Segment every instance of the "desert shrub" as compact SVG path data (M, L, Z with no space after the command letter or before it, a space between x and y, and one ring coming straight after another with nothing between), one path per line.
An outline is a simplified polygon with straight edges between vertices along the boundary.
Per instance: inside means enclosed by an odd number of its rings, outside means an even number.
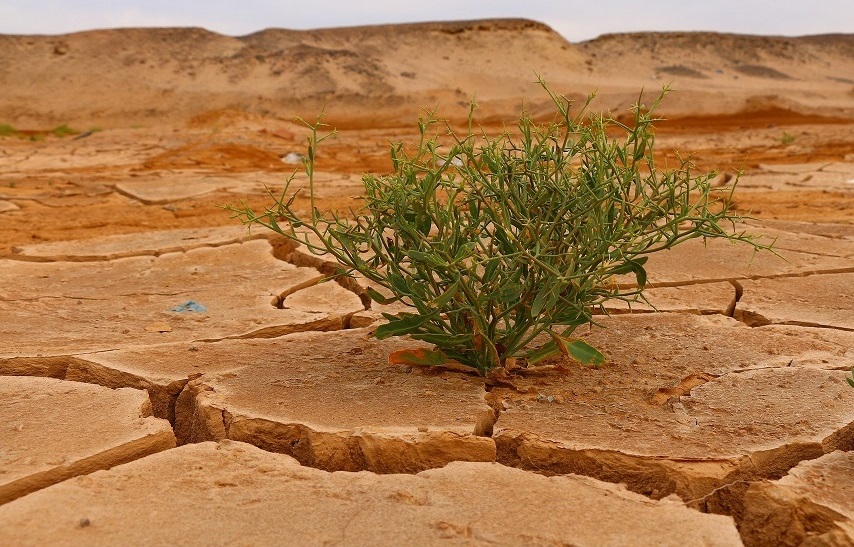
M73 129L66 124L61 125L56 127L50 131L54 135L58 137L63 137L71 135L79 134L79 131Z
M12 125L6 124L0 124L0 136L10 136L14 135L18 132Z
M451 358L484 374L512 362L532 364L563 353L587 364L599 364L605 359L595 348L571 336L575 328L594 321L594 311L613 299L633 301L641 296L646 283L645 263L649 255L694 238L726 238L761 247L744 233L734 233L736 218L728 208L730 188L717 199L708 184L715 173L695 175L691 161L681 159L675 169L658 169L653 154L655 109L667 90L647 109L639 103L633 107L634 122L627 125L603 115L586 113L590 100L578 114L570 114L571 102L553 93L541 82L557 110L552 122L540 125L523 113L514 132L493 137L475 130L473 104L467 131L458 132L431 114L418 120L419 141L409 153L403 144L393 144L391 154L394 172L386 176L364 175L365 203L347 216L315 209L313 177L317 147L328 135L319 136L320 118L312 124L304 166L309 178L310 214L298 214L288 182L281 194L270 192L275 202L261 214L247 207L229 207L245 224L264 226L304 245L310 252L334 256L345 273L356 272L382 289L368 292L377 303L401 302L413 311L384 315L388 322L375 329L376 338L404 335L436 345L435 351L413 352L407 358L421 364L439 364ZM616 284L615 278L628 274L630 283Z

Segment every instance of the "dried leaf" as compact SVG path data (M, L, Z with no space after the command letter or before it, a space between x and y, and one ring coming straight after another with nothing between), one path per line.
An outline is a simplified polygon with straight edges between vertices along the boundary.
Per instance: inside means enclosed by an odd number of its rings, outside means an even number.
M390 353L388 359L389 365L435 366L443 365L447 362L447 358L444 353L438 350L429 350L422 348L417 349L408 349L400 350Z

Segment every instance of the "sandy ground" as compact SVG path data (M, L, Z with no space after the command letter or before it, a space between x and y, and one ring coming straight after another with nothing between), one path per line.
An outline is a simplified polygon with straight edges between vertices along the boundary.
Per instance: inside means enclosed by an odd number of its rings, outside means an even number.
M101 31L58 37L0 36L0 122L13 126L0 136L0 540L6 545L154 543L173 541L185 515L209 530L186 541L200 544L277 544L289 534L303 544L537 544L785 544L854 542L853 498L854 392L843 381L854 363L854 84L854 36L766 38L703 34L622 34L571 45L542 25L522 20L296 32L274 30L234 39L195 29ZM414 140L418 106L437 104L456 123L475 92L487 133L512 123L522 101L534 114L545 116L543 96L531 82L534 66L562 93L579 97L598 88L596 108L624 116L640 90L674 82L655 133L662 166L688 153L700 169L741 176L733 204L757 232L775 237L783 259L699 245L650 263L651 301L662 313L616 309L603 330L588 334L609 358L603 371L566 366L495 387L455 372L428 373L384 364L387 353L413 343L397 340L380 343L365 336L378 310L365 310L356 285L315 285L327 265L260 232L251 239L222 206L243 203L262 210L296 166L286 156L304 152L306 131L292 115L313 116L324 102L338 133L318 153L318 207L343 211L359 204L361 174L390 171L389 142ZM548 518L521 508L537 502L566 518ZM583 503L598 507L594 517L566 510ZM154 497L163 509L158 517L144 510ZM65 122L75 131L61 136L50 130Z
M280 160L289 153L305 153L305 130L295 123L251 118L234 112L217 113L201 128L198 121L178 128L106 129L83 139L50 137L38 142L10 137L2 138L1 199L15 204L19 210L5 214L0 225L0 253L9 254L13 246L42 241L57 241L157 229L219 226L231 222L220 206L245 201L260 210L271 202L262 189L281 187L286 177L300 167ZM738 211L761 219L852 224L854 218L849 186L817 187L791 185L785 190L750 185L751 175L763 174L768 164L784 171L787 165L811 164L816 167L854 160L854 123L804 121L781 112L776 117L760 116L726 117L698 118L662 121L657 143L664 160L676 161L674 151L687 152L701 169L744 174L744 191L735 196ZM330 187L319 194L321 207L345 210L359 201L361 174L390 172L389 143L399 141L412 142L416 128L376 129L345 129L321 148L318 166ZM140 180L201 182L197 194L171 203L143 203L116 189L116 183Z

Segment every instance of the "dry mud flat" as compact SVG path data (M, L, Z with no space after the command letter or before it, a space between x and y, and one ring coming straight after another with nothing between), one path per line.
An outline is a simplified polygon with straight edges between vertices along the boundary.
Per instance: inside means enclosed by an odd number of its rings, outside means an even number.
M840 543L853 541L850 455L854 447L854 392L844 380L854 362L853 235L814 223L806 232L789 225L760 229L776 241L786 261L723 244L689 244L649 261L651 303L657 308L620 309L584 336L607 353L608 364L599 370L573 366L525 374L489 389L474 375L387 366L385 355L414 342L369 338L375 311L366 311L355 284L319 283L323 263L295 248L235 229L174 230L21 246L0 262L4 280L0 316L3 325L0 471L0 542L5 544L165 542L188 520L207 523L192 543L274 542L281 537L303 538L299 542L360 544L393 537L402 542L660 544L767 544L770 537L794 544L806 539Z
M607 366L592 370L570 363L527 371L494 386L463 373L386 365L388 352L416 345L412 340L374 340L368 335L377 316L356 282L318 284L330 272L329 265L263 232L230 225L219 205L244 201L261 210L294 166L281 160L302 149L303 132L291 123L228 110L210 112L182 126L107 129L80 139L0 140L0 545L197 544L356 544L739 545L854 544L854 390L846 385L854 359L854 124L762 109L727 117L684 119L657 137L661 148L694 150L701 167L745 168L734 202L760 219L744 227L774 240L779 257L720 242L691 242L649 261L649 304L611 307L601 326L581 334L607 354ZM346 208L361 191L356 172L388 170L387 144L397 133L352 125L324 150L317 197L321 208ZM711 62L694 85L711 89L718 78ZM836 108L847 88L836 82L826 108ZM685 95L682 104L694 108L706 95ZM596 57L594 74L615 56ZM607 54L611 40L587 46ZM649 78L634 75L632 93ZM811 90L825 85L801 76ZM736 83L752 93L746 76Z

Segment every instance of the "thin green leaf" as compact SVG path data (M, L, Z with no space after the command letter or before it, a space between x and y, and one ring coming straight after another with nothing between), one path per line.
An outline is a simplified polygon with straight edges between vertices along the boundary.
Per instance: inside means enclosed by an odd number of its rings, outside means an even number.
M586 365L600 366L605 364L605 356L594 347L581 340L575 339L566 346L571 356L578 361Z
M473 336L470 334L435 334L429 333L427 334L418 333L410 335L412 338L430 343L443 348L452 348L469 344L472 340Z
M443 268L447 267L447 263L445 262L439 257L433 253L414 250L407 250L406 255L413 261L417 263L429 264L433 268Z
M551 311L557 302L565 285L557 281L553 281L555 282L544 285L538 292L533 301L531 308L531 313L532 317L538 317L544 310Z
M431 305L437 308L441 308L450 302L452 298L456 295L459 289L461 284L462 278L459 278L441 295L432 302Z
M596 348L579 339L569 339L550 331L553 340L560 350L567 355L585 365L599 366L605 363L605 357Z
M635 274L638 286L642 289L645 285L647 280L647 275L643 266L648 259L647 255L633 260L631 259L627 259L621 264L609 270L608 273L612 275L621 275L631 273Z
M647 280L647 276L646 271L641 264L637 261L632 261L633 266L632 270L635 274L638 286L641 290L645 287ZM647 257L643 257L644 259Z
M535 317L539 315L544 307L548 298L549 298L552 290L552 286L547 285L540 288L533 300L531 307L531 315Z
M371 287L367 287L366 290L367 293L371 299L379 304L383 305L387 305L395 302L400 300L399 296L389 298L384 296Z
M398 318L384 313L389 323L381 325L374 330L374 336L378 339L384 339L393 336L400 336L412 333L418 331L420 327L431 320L433 316L425 316L414 314L401 314Z
M499 265L501 261L497 258L493 258L487 262L483 275L483 281L485 284L491 282L494 278Z
M397 295L406 296L412 296L412 292L409 286L406 281L402 276L398 274L390 273L388 276L390 287Z
M422 235L427 236L432 228L432 222L431 218L427 215L421 215L418 220L418 225L417 229Z
M530 365L534 365L542 360L561 354L561 350L556 343L552 341L545 344L536 349L524 354L523 356Z
M589 323L591 319L587 313L583 312L580 313L573 309L568 309L563 313L557 314L552 320L553 324L573 327L567 331L571 332L576 327Z

